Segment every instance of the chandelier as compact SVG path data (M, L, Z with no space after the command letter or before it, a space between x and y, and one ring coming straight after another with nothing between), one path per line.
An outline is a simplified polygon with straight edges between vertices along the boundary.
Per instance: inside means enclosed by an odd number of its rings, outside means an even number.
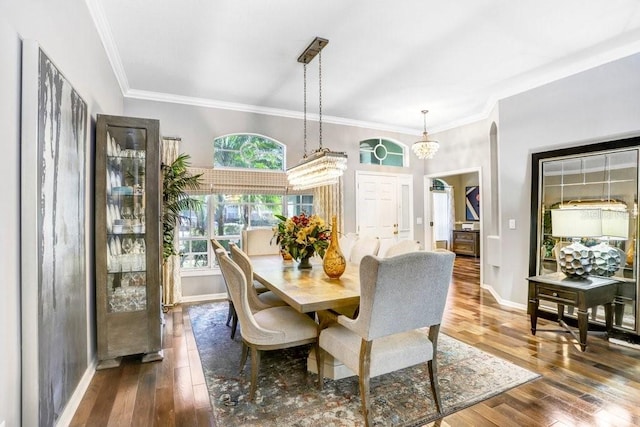
M337 184L347 166L347 155L343 152L335 152L323 147L322 140L322 72L321 51L328 44L328 40L316 37L313 41L298 58L297 61L303 64L304 72L304 152L303 159L295 166L287 170L287 176L289 183L294 190L303 190L328 185ZM319 148L309 155L307 153L307 81L306 66L316 55L318 56L319 70Z
M412 147L413 151L419 159L432 159L439 148L439 142L431 140L429 140L428 135L426 128L426 115L428 112L428 110L422 110L424 121L424 128L423 135L421 140L414 143Z

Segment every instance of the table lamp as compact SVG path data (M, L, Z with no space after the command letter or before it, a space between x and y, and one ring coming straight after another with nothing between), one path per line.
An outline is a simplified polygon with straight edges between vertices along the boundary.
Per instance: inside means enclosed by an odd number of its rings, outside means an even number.
M599 276L609 277L614 275L620 267L622 263L622 258L626 260L626 256L623 251L609 245L609 240L627 240L629 231L629 212L620 210L602 209L601 212L602 242L591 248L594 254L594 258L593 268L591 274Z
M592 249L587 247L580 243L580 239L584 237L599 237L603 235L602 230L601 209L588 208L584 209L570 208L551 209L551 217L552 235L556 237L572 238L572 243L568 246L561 248L558 260L562 272L569 278L586 278L591 272L595 258Z

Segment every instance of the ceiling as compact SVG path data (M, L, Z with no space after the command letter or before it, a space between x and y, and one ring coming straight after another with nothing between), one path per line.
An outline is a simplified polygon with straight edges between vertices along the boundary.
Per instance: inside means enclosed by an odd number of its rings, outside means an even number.
M421 110L428 108L427 129L435 132L487 117L497 100L640 51L640 2L636 0L585 1L581 0L454 0L405 0L393 2L381 0L172 0L86 0L125 96L295 117L303 117L303 66L296 59L316 36L330 40L322 52L322 113L324 122L341 123L420 135L423 125ZM307 66L309 120L318 114L318 56Z

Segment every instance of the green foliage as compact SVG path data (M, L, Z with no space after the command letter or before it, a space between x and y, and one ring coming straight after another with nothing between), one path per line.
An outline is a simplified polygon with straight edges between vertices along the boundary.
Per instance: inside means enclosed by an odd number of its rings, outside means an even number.
M182 211L187 210L197 211L201 206L201 200L189 196L186 192L188 190L195 190L199 188L202 174L194 175L190 175L187 170L189 163L190 156L186 154L181 154L170 165L162 164L161 168L163 177L163 202L162 213L163 235L163 259L167 259L169 256L177 254L174 241L175 237L175 229L180 219Z

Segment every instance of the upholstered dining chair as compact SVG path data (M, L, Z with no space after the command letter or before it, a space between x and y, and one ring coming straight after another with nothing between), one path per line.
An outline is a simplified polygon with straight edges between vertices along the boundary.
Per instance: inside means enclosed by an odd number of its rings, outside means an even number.
M290 306L281 306L269 308L253 313L250 307L247 290L251 288L246 282L245 274L237 264L230 258L224 250L217 250L221 269L226 278L230 293L240 322L243 347L240 369L242 372L250 350L251 354L251 383L248 401L253 401L257 387L261 351L280 349L313 343L317 363L319 364L318 333L318 325L308 316L298 312Z
M226 326L230 326L231 321L231 339L234 339L236 333L238 320L237 315L235 311L224 276L223 275L223 279L227 296L228 306L228 313L226 322ZM218 260L217 250L222 250L226 252L226 250L217 239L210 239L214 252L214 254L219 265L219 258Z
M420 244L413 240L402 240L389 247L384 256L387 258L407 253L411 252L415 252L420 250Z
M258 293L256 289L252 266L251 261L245 252L240 249L237 245L230 243L231 257L235 263L239 266L245 275L245 278L248 284L248 294L249 306L253 312L276 306L282 306L287 304L273 292L269 291Z
M346 260L350 260L350 255L353 247L359 236L355 233L350 232L342 235L339 239L339 246Z
M360 265L360 281L361 293L359 314L354 320L344 316L337 316L336 322L320 332L320 348L333 356L358 375L363 414L366 426L371 425L369 389L370 378L415 365L427 362L433 396L438 412L442 411L438 385L436 359L438 335L451 279L455 254L451 252L431 252L419 251L384 259L372 256L365 256ZM324 365L324 352L321 350L320 373L321 379ZM429 327L428 333L418 328Z
M271 228L256 228L254 229L247 229L242 231L242 246L243 250L248 256L267 255L276 255L280 253L280 247L276 244L271 244L271 240L274 232Z
M379 239L377 237L367 236L359 236L357 240L354 244L352 248L350 256L349 261L354 264L359 264L363 257L367 255L377 255L380 243Z

